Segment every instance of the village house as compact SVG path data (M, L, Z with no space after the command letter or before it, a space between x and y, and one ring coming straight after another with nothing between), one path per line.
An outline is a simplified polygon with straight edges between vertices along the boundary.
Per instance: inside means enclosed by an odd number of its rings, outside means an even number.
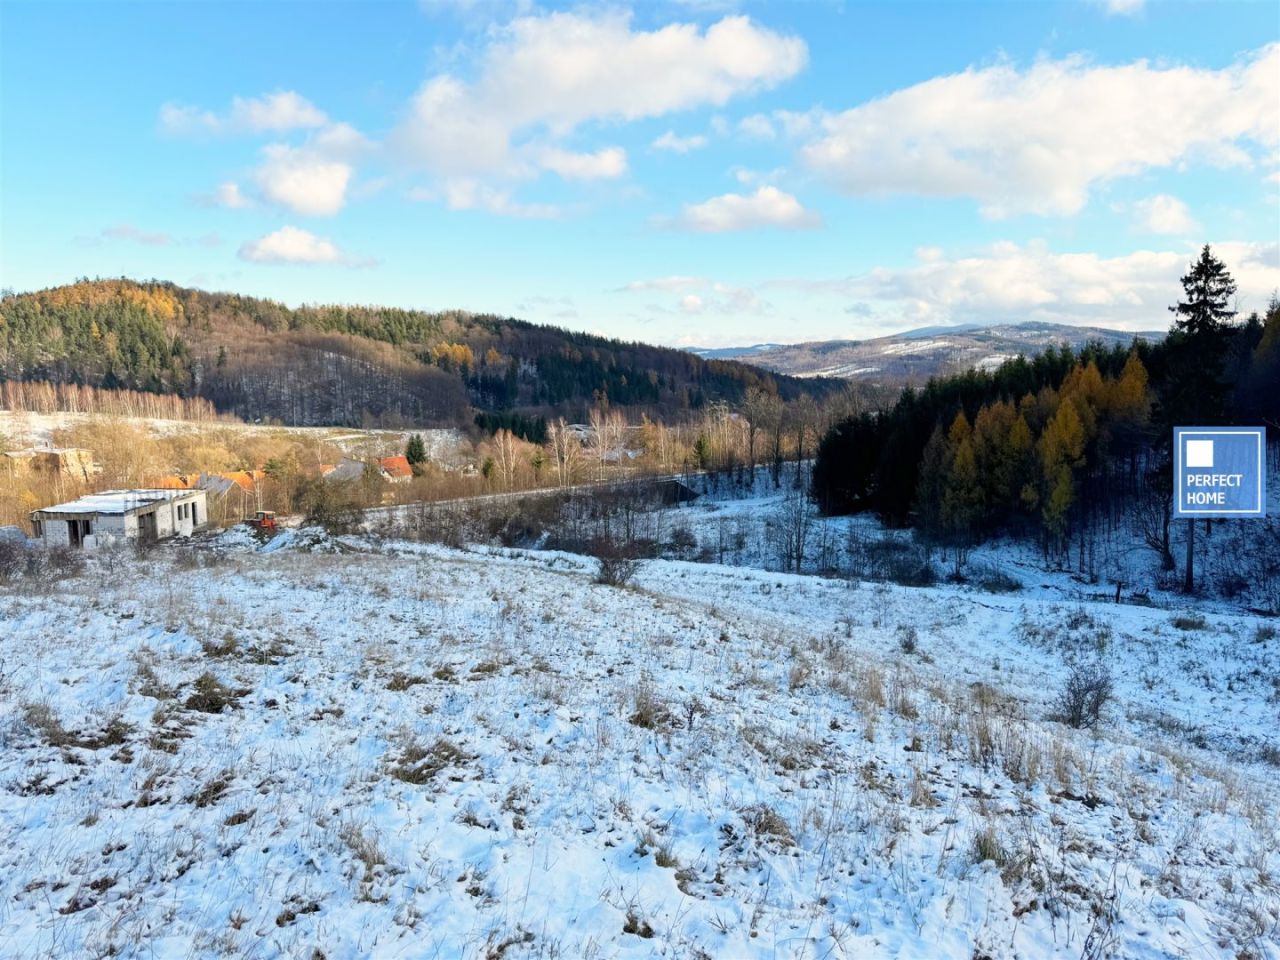
M135 489L110 491L84 496L77 500L32 511L31 518L35 538L45 546L54 547L93 548L113 540L154 540L190 535L208 524L206 491L197 489Z
M366 465L362 460L344 457L338 464L327 469L322 468L322 476L324 480L331 482L349 482L361 480L365 476Z
M405 455L378 458L377 463L380 476L383 480L393 483L404 483L413 479L413 470Z
M222 522L235 521L251 516L258 510L262 509L263 487L267 475L261 470L202 473L193 486L206 492L210 499L210 509Z
M377 458L367 461L351 458L345 458L337 465L321 465L321 475L325 480L333 482L350 482L362 480L367 476L373 476L387 483L404 483L413 479L413 469L404 455Z

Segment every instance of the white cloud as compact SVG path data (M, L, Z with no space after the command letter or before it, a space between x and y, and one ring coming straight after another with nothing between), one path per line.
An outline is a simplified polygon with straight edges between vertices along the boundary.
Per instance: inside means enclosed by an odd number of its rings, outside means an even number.
M336 214L345 204L348 190L355 172L353 161L371 148L369 141L348 124L336 123L326 127L311 137L303 145L271 144L263 149L264 161L255 173L258 188L266 200L286 207L295 213L311 216L326 216Z
M334 214L342 208L354 170L350 164L330 158L307 148L275 144L264 148L265 161L255 174L259 189L267 200L285 206L296 213L312 216L325 216Z
M678 136L673 130L669 130L652 141L651 145L654 149L683 154L706 147L709 139L703 135Z
M743 16L728 16L702 30L696 24L673 24L651 31L634 29L626 12L556 13L520 17L492 32L474 84L443 73L428 80L413 98L408 116L391 138L407 161L441 177L525 177L535 175L546 150L587 122L638 120L707 105L721 105L736 95L774 86L796 74L807 61L805 42L759 27Z
M791 229L813 228L821 224L816 213L805 209L795 197L771 186L762 186L752 194L746 195L731 193L712 198L702 203L687 205L672 226L697 232L726 232L768 227Z
M784 110L776 110L769 114L758 113L750 115L740 120L737 128L739 133L747 137L762 140L773 140L781 133L790 138L804 137L810 135L821 120L827 115L818 110L800 112Z
M777 134L772 121L765 114L752 114L739 121L738 128L740 133L753 138L765 140L773 140Z
M295 91L278 91L255 98L234 97L227 113L221 116L210 111L187 105L169 103L161 106L160 119L162 127L173 133L235 134L240 133L281 133L293 130L323 127L329 122L325 113Z
M537 158L540 166L557 174L564 180L580 180L614 178L621 176L627 172L627 160L625 151L617 147L608 147L593 153L578 153L555 148L545 148Z
M106 228L101 231L101 237L105 239L123 240L147 246L171 246L176 243L175 238L167 232L147 231L129 224L122 224Z
M772 183L787 174L785 168L779 167L764 171L741 167L735 167L731 172L736 181L745 186L753 186Z
M1185 235L1196 230L1199 226L1192 217L1185 203L1173 196L1166 194L1160 194L1135 203L1138 227L1151 233L1173 235Z
M1106 11L1110 16L1133 16L1142 12L1145 6L1145 0L1103 0Z
M238 255L244 261L266 264L299 264L306 265L329 264L347 266L371 266L373 261L348 255L330 241L293 226L285 226L276 231L256 240L248 242L240 247Z
M720 312L734 314L750 313L757 314L766 312L771 309L771 305L761 299L754 290L744 287L737 287L721 283L715 283L712 289L718 299L716 307Z
M197 198L202 204L230 209L246 209L253 205L251 199L245 195L238 184L232 181L221 183L212 194L204 197Z
M213 247L221 244L222 239L216 232L194 237L177 237L167 232L147 230L128 223L115 225L102 229L96 236L82 236L76 238L76 242L84 245L97 246L109 241L120 241L152 247L190 247L194 246Z
M629 292L654 290L663 291L676 291L704 286L708 283L704 278L692 276L673 275L654 279L628 282L622 289Z
M1094 184L1197 160L1220 166L1252 164L1259 147L1274 152L1280 143L1280 44L1273 44L1222 70L1153 66L1145 60L1123 66L1093 66L1079 59L1041 62L1024 71L1002 64L929 80L822 120L823 133L801 151L805 161L837 187L852 194L908 193L977 199L985 216L998 218L1016 213L1073 214L1083 207Z
M729 315L762 314L773 308L751 288L735 286L695 276L674 275L665 277L630 282L616 292L642 292L685 293L676 301L674 310L689 314L715 313ZM662 312L672 312L672 308L651 305L650 309Z
M502 216L529 219L553 219L559 217L561 212L555 205L519 202L513 199L509 191L503 190L470 178L452 178L443 182L440 190L417 188L409 192L410 199L417 201L433 201L443 198L448 208L452 210L479 210Z
M880 315L894 315L913 323L1014 322L1031 320L1094 325L1133 330L1163 330L1170 324L1167 308L1181 293L1179 279L1199 252L1191 247L1178 251L1139 251L1110 258L1091 253L1054 253L1038 242L1023 246L1003 242L978 255L948 258L926 248L916 264L899 268L879 268L845 280L809 280L775 281L771 284L875 303ZM1243 310L1261 309L1272 291L1280 286L1280 243L1227 242L1213 245L1214 254L1223 260L1237 281Z

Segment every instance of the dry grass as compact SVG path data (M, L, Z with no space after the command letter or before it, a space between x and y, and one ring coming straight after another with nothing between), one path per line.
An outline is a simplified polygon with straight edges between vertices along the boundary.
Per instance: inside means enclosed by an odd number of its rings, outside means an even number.
M453 742L441 736L428 746L413 738L406 738L401 746L398 758L390 764L389 771L392 777L405 783L421 785L431 782L437 774L452 766L461 766L471 758Z
M78 732L67 729L48 703L27 703L23 709L23 719L28 727L50 746L58 748L76 748L94 750L125 744L133 728L118 716L110 716L96 729L91 732Z
M667 704L658 698L651 685L642 682L635 687L632 697L632 711L627 719L631 724L646 729L655 730L671 727L673 716Z
M193 692L189 695L184 704L187 709L203 713L218 714L228 707L234 708L242 694L223 684L210 672L206 671L194 681Z
M773 808L765 804L755 804L740 811L745 823L755 837L775 841L786 847L795 846L795 839L790 826L784 817Z

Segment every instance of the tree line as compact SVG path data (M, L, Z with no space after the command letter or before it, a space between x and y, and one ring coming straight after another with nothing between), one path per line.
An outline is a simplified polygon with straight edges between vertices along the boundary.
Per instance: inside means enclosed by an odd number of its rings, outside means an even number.
M289 306L270 300L189 289L158 282L86 280L44 291L0 297L0 381L70 383L210 399L218 409L249 420L268 419L299 425L393 426L470 424L475 412L582 420L592 406L622 407L670 419L720 402L738 404L752 388L789 400L838 392L839 381L790 379L732 361L708 361L684 351L598 337L496 316L453 311L432 312L373 306Z

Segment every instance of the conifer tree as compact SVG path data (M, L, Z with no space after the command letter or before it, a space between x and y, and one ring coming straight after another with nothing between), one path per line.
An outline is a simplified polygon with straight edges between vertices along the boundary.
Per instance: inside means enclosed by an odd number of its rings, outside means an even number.
M420 434L415 433L410 438L407 444L405 454L406 459L411 467L417 468L426 462L427 456L424 439Z
M943 521L955 548L955 568L958 575L968 549L972 545L982 508L982 492L974 450L972 428L962 411L956 417L948 434L948 463L946 487L942 503Z
M1069 512L1076 498L1074 470L1084 463L1085 433L1074 403L1065 399L1059 403L1057 413L1046 427L1039 442L1044 494L1042 509L1042 519L1052 544L1060 548L1066 538Z
M1171 428L1178 425L1195 426L1220 424L1224 418L1227 390L1223 380L1223 367L1228 345L1228 326L1235 315L1232 305L1236 284L1223 263L1212 255L1210 248L1206 243L1199 258L1181 279L1185 298L1169 309L1175 314L1174 326L1167 343L1169 357L1163 408L1166 442L1171 443ZM1191 593L1194 588L1194 520L1188 520L1183 592Z

